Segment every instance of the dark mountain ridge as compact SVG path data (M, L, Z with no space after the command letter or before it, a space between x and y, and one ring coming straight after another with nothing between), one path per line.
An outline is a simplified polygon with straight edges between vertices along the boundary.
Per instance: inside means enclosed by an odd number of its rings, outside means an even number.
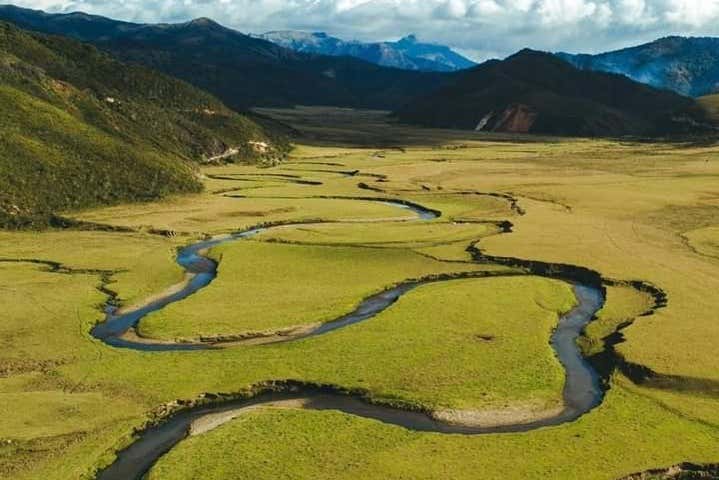
M417 100L396 113L400 121L434 127L473 129L487 131L512 132L581 136L660 135L687 132L709 122L704 110L692 99L637 83L624 76L608 73L579 70L551 54L526 49L502 61L493 60L459 74L455 82Z
M151 67L185 80L211 92L235 109L257 106L324 105L395 110L402 121L430 126L500 131L592 136L663 135L704 128L707 115L692 99L640 84L620 75L580 70L551 54L525 50L503 61L493 60L471 69L449 73L409 71L382 67L347 56L334 57L297 52L235 31L205 18L179 24L141 25L82 14L55 15L14 7L0 7L0 17L10 17L29 28L65 33L87 40L126 61ZM416 38L406 38L399 43L417 44Z
M46 33L61 34L92 43L125 61L142 64L182 79L214 94L233 109L244 109L255 106L325 105L385 109L398 108L415 96L430 91L443 83L447 78L440 74L387 68L349 57L335 57L300 53L222 26L209 19L198 19L187 23L147 25L129 23L81 13L53 14L4 5L0 10L0 18L15 23L21 27Z

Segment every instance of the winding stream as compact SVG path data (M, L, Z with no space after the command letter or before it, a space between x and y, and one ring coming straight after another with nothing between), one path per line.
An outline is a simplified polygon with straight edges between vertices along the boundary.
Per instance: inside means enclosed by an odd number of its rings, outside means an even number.
M572 283L578 305L561 318L550 342L567 374L563 392L564 406L562 411L547 418L531 422L489 427L443 423L424 412L412 412L366 402L361 398L333 388L291 383L264 391L250 399L230 401L183 411L140 433L136 441L118 453L115 462L97 475L99 480L140 479L156 461L190 433L203 433L195 431L198 424L220 425L250 409L260 406L291 404L300 408L320 410L331 409L419 431L466 434L521 432L572 421L599 405L604 395L599 375L581 354L576 340L604 303L604 293L600 285L583 284L571 276L560 273L548 275ZM137 350L160 352L219 348L212 344L163 343L134 338L128 335L146 315L186 298L210 284L217 275L217 263L204 255L208 249L224 243L246 239L273 227L251 229L231 235L199 242L179 250L177 261L187 272L187 281L173 292L160 296L142 307L128 311L108 308L106 320L92 329L92 335L110 346ZM457 276L408 281L365 299L353 312L290 338L280 336L268 338L266 344L320 335L372 318L388 308L400 297L423 284L454 280ZM421 221L438 218L439 213L412 203L375 199L395 207L412 210ZM476 273L458 274L460 278L478 277ZM494 257L486 257L487 261L496 261Z
M176 291L159 297L138 308L126 311L112 306L107 306L105 321L95 326L91 332L94 337L114 347L148 351L176 351L214 348L210 343L171 343L132 338L126 335L134 329L145 316L186 298L209 285L217 276L217 263L205 255L208 250L219 245L250 238L273 227L261 227L250 229L230 235L204 240L181 249L175 260L186 272L186 281ZM301 335L291 337L292 340L309 336L320 335L372 317L389 307L401 296L421 284L433 280L406 282L367 298L351 313L335 320L324 324ZM418 219L428 221L439 217L439 213L410 202L363 198L361 201L373 201L415 213ZM307 223L281 223L274 228L296 225L307 225ZM269 338L265 343L274 343L288 340L278 336L274 342Z

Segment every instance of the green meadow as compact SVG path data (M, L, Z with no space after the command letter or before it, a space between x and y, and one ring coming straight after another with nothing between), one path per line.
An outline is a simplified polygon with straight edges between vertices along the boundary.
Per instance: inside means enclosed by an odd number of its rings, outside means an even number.
M0 478L91 479L144 425L206 394L246 395L265 382L291 380L355 390L372 402L430 412L484 415L512 410L530 416L562 407L564 371L548 342L558 319L576 303L570 284L499 265L472 262L466 249L475 242L487 254L585 266L608 278L607 302L578 343L587 356L606 352L605 339L622 329L614 360L652 373L645 379L613 369L602 404L575 421L524 433L469 435L418 432L341 412L280 408L258 408L204 434L184 439L151 469L148 479L292 478L453 479L489 478L619 479L630 474L685 462L716 463L719 438L719 377L714 351L719 339L715 313L719 304L719 159L717 147L698 144L514 137L414 129L380 122L376 113L363 111L359 127L346 112L336 112L321 141L295 146L289 161L270 168L239 164L202 169L203 192L149 202L62 212L67 217L128 231L61 229L32 232L0 232L0 304L5 308L0 330ZM365 297L407 280L471 272L477 276L426 284L411 291L373 318L324 335L271 345L238 345L210 351L150 353L109 347L90 335L112 290L123 307L137 305L183 280L183 272L174 260L178 248L208 237L273 223L294 223L211 249L207 254L218 262L218 277L205 289L142 319L137 330L141 336L167 340L271 332L322 324L352 311ZM304 109L268 112L319 135L328 110ZM380 200L406 200L443 212L439 218L427 221ZM646 281L667 293L667 306L647 315L655 301L627 284L631 281ZM393 137L397 147L371 143L380 134ZM513 233L501 233L495 222L511 221Z

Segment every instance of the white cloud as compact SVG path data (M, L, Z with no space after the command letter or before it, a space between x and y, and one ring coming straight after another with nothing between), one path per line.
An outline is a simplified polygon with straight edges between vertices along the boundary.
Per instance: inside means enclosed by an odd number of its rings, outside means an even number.
M464 0L445 0L436 8L435 13L437 17L448 19L458 19L463 17L467 14L468 6Z
M575 24L592 16L597 11L597 5L592 2L586 2L582 0L540 0L537 4L537 13L543 24L550 26L556 26L564 24Z
M480 17L484 15L489 16L495 15L501 13L503 10L501 6L493 0L480 0L469 6L468 13L471 16L476 17Z
M664 16L669 23L685 25L692 27L700 27L709 19L715 22L719 13L719 0L677 0L669 3Z
M651 19L645 0L620 0L616 2L613 12L618 21L628 23L645 23L646 21Z
M279 29L322 30L342 37L366 40L382 40L395 39L410 33L417 33L421 39L447 44L472 54L478 59L508 54L527 46L538 49L597 52L640 43L668 34L703 35L719 35L719 0L16 0L18 5L58 12L79 10L131 21L146 22L178 22L201 16L211 17L223 24L248 33Z

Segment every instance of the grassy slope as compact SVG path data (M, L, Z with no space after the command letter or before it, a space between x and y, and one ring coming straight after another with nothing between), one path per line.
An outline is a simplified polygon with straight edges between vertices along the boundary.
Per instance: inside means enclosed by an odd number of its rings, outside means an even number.
M228 109L212 97L186 84L140 67L123 65L91 47L69 40L27 33L0 22L0 136L0 225L21 226L44 223L52 212L128 200L145 200L177 192L197 191L200 187L192 164L232 146L242 147L242 158L259 158L247 144L249 140L271 141L260 127Z

